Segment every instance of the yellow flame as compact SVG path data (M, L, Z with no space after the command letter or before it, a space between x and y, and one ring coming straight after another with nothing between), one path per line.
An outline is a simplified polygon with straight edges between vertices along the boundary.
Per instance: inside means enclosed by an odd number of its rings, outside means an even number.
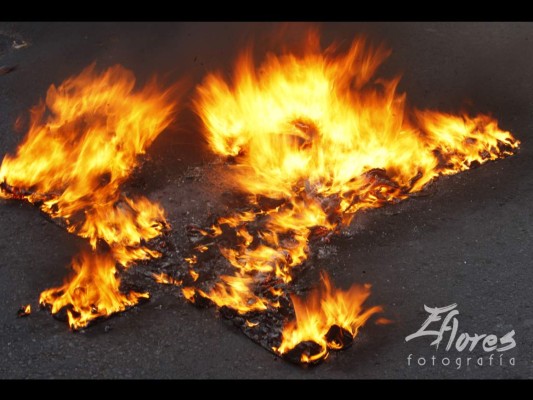
M49 88L45 101L31 111L32 120L27 135L14 156L6 155L0 167L0 196L26 200L39 206L42 211L65 222L69 232L88 239L93 249L97 249L98 240L102 240L108 244L111 256L83 254L72 264L77 274L60 288L44 291L40 303L50 305L54 314L69 304L69 324L76 329L86 325L92 318L122 310L125 306L134 304L140 295L133 293L122 295L119 290L119 283L115 276L115 260L126 267L134 261L161 256L158 252L146 247L145 242L160 235L167 226L163 210L160 206L143 197L129 198L118 190L139 163L137 158L172 121L175 106L170 97L175 88L159 90L154 80L141 89L135 89L135 78L131 72L118 65L98 74L92 64L77 76L69 78L57 87L53 85ZM96 303L96 313L89 309ZM87 294L78 295L79 291Z
M115 261L112 256L86 253L82 253L72 261L72 267L74 274L68 278L62 286L42 291L39 301L41 305L50 305L52 314L59 312L62 308L67 307L68 322L71 329L79 329L84 327L93 319L122 311L131 306L137 304L140 298L149 298L148 293L129 292L123 295L120 290L120 281L116 275Z
M309 238L329 235L348 223L359 210L378 207L387 203L399 201L420 190L437 176L456 173L472 166L512 154L520 144L510 133L499 128L497 122L487 115L468 116L407 109L405 94L396 92L399 79L375 78L375 72L391 52L383 47L371 47L362 39L356 39L345 53L335 44L321 52L317 35L311 32L302 56L289 53L279 55L269 54L259 67L255 66L251 51L245 51L239 58L231 82L218 73L209 74L198 88L194 106L203 123L209 145L216 154L234 158L233 172L239 187L253 199L254 209L258 208L260 196L281 201L272 209L236 213L219 219L207 235L213 237L223 234L222 224L236 230L237 244L221 247L221 253L235 269L234 277L225 276L209 293L200 292L219 306L228 306L242 313L265 310L270 301L254 293L254 286L268 275L289 284L295 268L307 259ZM277 350L283 353L300 340L323 341L324 316L328 315L353 334L358 332L349 322L358 315L361 288L339 297L328 296L329 305L320 303L320 315L307 311L294 299L298 314L298 329L287 327L284 333L284 344ZM337 316L347 305L355 314L351 316Z
M30 315L32 311L31 306L32 305L29 304L21 306L17 313L18 316L20 317L24 317Z
M208 298L215 303L218 307L226 306L231 308L242 314L252 311L263 311L268 308L269 302L256 296L251 288L253 281L252 277L242 276L221 276L221 282L216 283L211 292L207 293L201 290L197 292L202 296Z
M176 279L169 275L164 273L153 273L152 275L155 281L160 284L166 284L170 285L181 286L182 282L181 280Z
M322 274L321 288L310 292L306 299L302 299L296 296L291 296L295 311L296 319L285 326L282 335L282 344L273 350L280 354L284 354L302 342L311 341L319 345L321 349L313 358L303 353L301 362L306 363L315 361L325 356L328 348L338 350L344 346L333 338L328 340L327 334L333 326L344 329L354 339L360 329L373 314L383 311L381 307L374 307L364 310L362 306L370 294L370 285L354 285L346 291L334 287L326 274Z

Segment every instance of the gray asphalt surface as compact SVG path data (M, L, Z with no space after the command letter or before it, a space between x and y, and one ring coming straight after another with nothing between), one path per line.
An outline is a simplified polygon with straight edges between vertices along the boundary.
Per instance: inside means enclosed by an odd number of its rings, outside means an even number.
M429 196L412 199L401 204L362 214L349 229L351 237L335 238L326 255L314 261L313 268L328 270L335 281L345 287L356 281L373 284L372 304L382 304L393 324L385 326L370 324L361 330L361 339L350 349L333 355L319 367L306 369L286 363L252 342L212 310L200 310L182 301L172 290L160 289L148 303L75 334L42 310L26 318L16 318L18 306L31 302L35 310L40 291L61 283L71 258L84 242L44 219L36 208L16 202L0 202L0 377L9 378L533 378L533 271L531 267L533 252L533 162L530 142L533 138L533 23L339 23L322 25L324 44L335 38L348 42L358 33L366 33L372 41L383 41L394 50L382 73L403 72L400 90L407 91L411 105L456 112L463 104L474 104L474 110L493 113L503 128L511 131L523 142L520 154L440 181L434 185ZM19 66L15 71L0 77L0 156L14 150L24 135L13 128L15 120L46 94L47 87L77 73L94 60L100 68L119 63L134 71L141 82L156 71L170 81L188 74L192 87L208 70L229 68L240 48L252 38L260 39L257 54L270 45L267 33L274 32L290 41L307 26L299 23L282 30L278 24L236 23L0 23L0 66ZM151 159L143 169L147 195L162 202L176 230L180 224L204 216L209 178L188 184L181 178L191 166L204 166L209 157L190 111L183 111L181 124L162 134L150 151ZM427 316L423 306L440 307L458 303L459 332L495 334L499 337L515 329L516 348L496 354L491 367L486 354L483 367L474 364L483 351L479 346L472 352L432 348L428 337L405 342L405 337L418 329ZM12 49L12 41L23 39L31 45L20 50ZM424 367L417 364L419 356L426 359Z

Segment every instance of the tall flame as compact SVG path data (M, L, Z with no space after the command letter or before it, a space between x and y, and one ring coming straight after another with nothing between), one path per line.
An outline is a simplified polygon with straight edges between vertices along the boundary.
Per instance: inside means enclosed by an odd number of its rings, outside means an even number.
M36 205L45 213L64 222L69 232L88 239L94 251L100 240L108 244L110 255L84 254L73 262L74 276L61 287L42 292L40 304L50 305L53 313L68 305L73 309L68 312L71 328L84 327L91 319L124 309L145 295L120 293L118 280L115 276L116 262L126 267L134 261L161 256L158 252L146 247L145 242L160 235L167 225L162 207L143 197L130 198L120 192L120 188L138 164L138 157L172 121L175 106L169 97L174 88L161 91L153 80L140 90L135 90L135 78L131 72L118 65L98 74L92 64L77 76L69 78L57 87L53 85L49 88L45 102L32 109L30 129L14 156L6 155L0 167L0 197L24 199Z
M221 252L235 269L234 276L223 276L210 293L198 292L220 306L232 307L241 314L274 305L272 301L253 289L260 283L277 279L287 284L293 279L294 269L308 258L310 239L329 235L348 223L359 210L379 207L387 203L399 201L420 190L439 175L453 174L479 164L512 154L520 143L508 132L500 129L494 119L486 115L451 115L433 111L407 110L405 94L397 93L398 78L391 79L375 78L375 72L391 52L382 47L372 48L362 39L355 39L347 52L341 52L335 44L321 52L318 36L311 32L303 56L288 53L278 56L270 53L259 67L255 68L251 51L244 52L238 60L232 82L227 82L221 74L210 74L198 88L195 107L204 124L207 139L214 153L233 158L235 180L252 199L250 210L221 218L204 234L216 238L227 226L236 230L236 245L221 245ZM335 295L329 289L321 292L325 299L312 298L322 306L304 309L294 297L298 329L288 324L283 334L283 342L277 351L285 354L301 340L311 339L320 344L329 323L323 323L325 310L337 307L349 297L353 297L353 318L360 314L360 305L367 295L361 296L359 288ZM301 329L314 319L314 338L300 335ZM266 209L259 204L262 197L279 200L278 205Z

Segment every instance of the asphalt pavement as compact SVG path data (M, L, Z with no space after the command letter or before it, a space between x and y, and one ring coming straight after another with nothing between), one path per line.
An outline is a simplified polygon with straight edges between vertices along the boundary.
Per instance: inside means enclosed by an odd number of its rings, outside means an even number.
M399 90L407 92L410 104L420 108L433 108L453 112L464 106L494 115L502 126L523 142L517 155L438 181L427 196L414 198L400 204L361 214L348 230L350 234L333 240L325 255L313 261L313 269L326 269L337 283L345 287L356 281L372 283L371 303L382 305L391 325L368 324L361 331L360 339L349 349L332 355L324 364L308 369L287 363L252 342L212 309L202 310L187 304L172 289L160 288L147 303L74 334L43 310L17 319L17 308L30 302L35 310L40 291L59 284L67 273L66 267L84 242L45 219L35 207L17 202L0 201L0 377L10 378L533 378L533 213L533 162L531 144L533 137L533 23L330 23L321 25L324 44L336 39L346 44L357 34L366 34L372 42L383 42L394 50L389 60L380 70L383 75L403 73ZM141 82L156 72L165 83L186 77L191 90L209 70L228 71L242 47L255 40L256 57L282 39L291 44L309 25L305 24L249 23L4 23L0 24L0 66L17 68L0 76L0 155L14 151L25 133L15 128L18 116L27 117L29 108L43 98L49 86L77 73L95 60L99 69L118 63L133 71ZM182 178L196 166L205 172L211 157L202 140L196 119L184 104L180 122L163 133L149 151L150 158L143 168L145 194L163 204L176 231L182 224L205 215L210 178L191 180ZM514 330L515 348L493 354L492 363L480 344L472 351L446 350L446 340L437 349L429 344L433 338L422 337L406 342L405 338L419 329L428 315L423 306L445 307L457 303L458 334L493 334L500 338ZM17 49L12 42L29 44Z

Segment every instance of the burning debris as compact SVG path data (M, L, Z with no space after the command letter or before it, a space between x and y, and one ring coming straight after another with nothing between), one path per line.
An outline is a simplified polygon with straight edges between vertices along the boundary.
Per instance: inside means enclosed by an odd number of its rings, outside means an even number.
M390 52L382 47L374 48L357 39L344 54L335 44L321 51L317 34L310 34L303 56L269 54L260 67L255 66L250 52L245 52L238 61L233 81L228 83L220 74L209 74L197 89L194 106L202 121L211 150L229 162L223 167L230 170L240 192L231 194L232 205L226 214L208 217L204 225L191 224L185 227L190 247L180 244L186 256L163 257L171 232L162 207L142 196L132 197L119 190L138 165L138 157L171 122L175 109L174 88L162 90L153 82L136 91L134 75L117 65L98 75L93 66L48 91L46 102L33 109L29 132L14 156L6 155L0 167L0 197L29 201L70 232L88 240L93 251L80 253L72 262L73 274L59 287L43 291L39 301L55 315L65 313L71 329L81 329L95 319L120 312L149 297L147 290L124 290L124 275L117 275L137 262L158 260L159 269L145 272L152 282L178 287L184 298L200 307L214 306L252 339L274 353L296 363L315 364L327 358L331 351L350 347L362 326L383 308L364 305L370 294L370 285L354 285L346 290L335 288L324 272L319 288L308 289L298 279L318 244L323 244L349 224L359 211L401 201L421 192L434 179L513 154L520 144L509 132L501 130L494 119L485 115L453 115L432 111L407 109L405 94L396 93L399 78L388 80L375 77L375 72ZM186 172L185 179L191 182L200 180L203 171L197 167ZM391 322L381 316L375 323L384 324Z
M247 208L220 218L207 229L195 228L194 255L189 258L189 268L201 270L203 242L198 240L198 233L205 236L205 242L218 243L216 247L232 268L208 289L195 289L196 293L191 299L207 298L228 315L237 315L247 321L243 329L249 329L250 315L284 313L295 276L309 257L312 242L324 241L348 224L359 211L401 201L418 192L438 176L453 174L488 161L511 155L519 144L510 133L499 129L496 121L488 116L451 115L433 111L407 110L405 103L406 95L395 92L400 78L389 80L374 77L375 71L391 52L381 47L372 48L363 40L355 40L346 53L339 52L336 44L321 52L318 36L311 32L304 56L269 54L259 67L255 67L250 51L244 53L238 61L233 80L230 84L219 74L209 74L199 87L195 107L204 124L206 136L213 152L230 159L235 179L250 201ZM303 363L313 363L327 356L329 348L342 348L352 340L366 320L381 309L373 307L366 310L361 306L370 293L369 288L356 286L346 292L333 290L327 278L323 277L323 289L316 291L304 304L297 296L290 296L295 313L293 322L284 323L281 344L271 346L276 353ZM292 312L285 312L286 319L292 317Z
M149 294L132 292L124 294L120 291L120 281L116 276L117 265L127 269L134 261L160 257L162 253L148 248L147 243L163 234L168 227L162 207L143 197L131 198L120 192L120 187L130 175L137 164L137 158L172 121L174 110L173 88L163 91L153 81L140 90L134 90L135 79L132 73L119 66L112 67L100 74L96 74L93 64L78 76L67 79L59 87L51 86L44 102L33 109L29 131L15 156L6 155L0 167L0 196L27 201L37 206L48 216L65 227L69 232L88 239L93 251L76 257L72 263L73 275L60 287L44 291L40 297L40 305L50 307L53 315L66 307L70 327L75 330L86 326L91 320L120 311L137 303L140 298L146 298Z
M370 294L370 285L361 286L355 285L346 291L335 289L332 285L327 275L323 273L321 282L322 286L309 294L305 300L291 295L291 299L295 310L295 320L288 323L283 330L283 337L281 345L273 350L281 355L285 354L290 358L297 356L296 361L307 363L312 363L326 357L329 349L339 350L350 346L358 331L373 314L383 311L381 307L373 307L363 310L362 305Z
M31 306L32 305L29 304L21 306L17 312L17 316L20 318L21 317L26 317L30 315L32 310L31 311Z
M72 262L71 266L73 273L62 286L42 291L39 301L41 305L50 307L52 314L56 314L65 308L70 327L75 330L85 327L94 319L100 317L123 311L127 308L137 304L139 300L149 298L148 293L138 293L133 291L123 294L120 290L120 280L116 275L116 260L109 254L104 255L96 253L81 253Z

